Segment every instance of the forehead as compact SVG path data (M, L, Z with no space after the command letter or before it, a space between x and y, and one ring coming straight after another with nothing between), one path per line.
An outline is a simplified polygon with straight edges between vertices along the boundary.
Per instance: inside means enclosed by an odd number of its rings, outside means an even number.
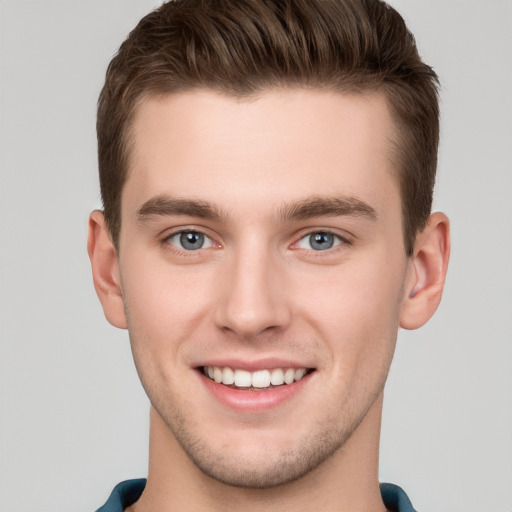
M123 195L123 211L129 204L134 208L152 197L166 194L224 203L225 208L251 205L260 212L267 207L313 195L345 196L356 197L371 203L377 210L392 198L400 203L392 158L393 123L384 96L378 93L342 94L320 90L283 89L267 91L251 98L237 98L206 90L191 91L147 99L138 106L132 125L132 144L128 178Z

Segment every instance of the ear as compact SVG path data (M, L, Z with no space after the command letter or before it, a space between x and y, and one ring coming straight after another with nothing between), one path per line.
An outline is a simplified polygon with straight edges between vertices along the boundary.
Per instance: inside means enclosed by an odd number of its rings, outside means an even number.
M118 260L116 250L111 240L103 213L97 209L91 213L89 219L88 242L88 252L91 263L95 289L103 308L105 316L109 322L114 326L123 329L127 327L121 288Z
M450 253L450 234L448 217L441 213L434 213L430 217L425 228L417 236L411 261L410 271L406 287L406 293L402 307L400 319L400 326L406 329L416 329L425 324L435 312L440 302L444 285Z

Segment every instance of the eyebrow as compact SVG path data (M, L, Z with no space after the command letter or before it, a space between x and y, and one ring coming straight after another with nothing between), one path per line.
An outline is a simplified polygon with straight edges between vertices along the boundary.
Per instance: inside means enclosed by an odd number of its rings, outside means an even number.
M377 220L377 214L374 208L367 203L359 199L352 197L323 197L313 196L300 201L286 205L280 209L279 214L280 218L284 220L303 220L316 217L329 216L335 217L338 216L345 216L364 217L373 220Z
M188 199L182 199L161 195L152 198L143 204L137 213L137 221L144 222L152 217L159 216L166 216L179 215L203 218L213 220L218 220L226 216L216 206L204 201Z
M283 221L296 220L304 220L316 217L329 217L343 216L364 217L374 221L378 218L375 209L362 200L352 197L324 197L312 196L301 200L284 205L279 209L277 217ZM178 215L202 218L212 220L223 220L229 216L216 206L206 201L177 198L165 195L160 195L147 200L137 212L137 220L142 223L156 216L169 216Z

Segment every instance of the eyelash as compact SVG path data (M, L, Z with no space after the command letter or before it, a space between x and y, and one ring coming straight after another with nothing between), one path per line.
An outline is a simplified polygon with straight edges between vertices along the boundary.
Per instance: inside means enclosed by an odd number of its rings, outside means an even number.
M308 257L326 257L330 255L334 255L337 251L352 245L354 244L351 239L332 230L328 229L314 229L302 234L291 246L291 250L304 250ZM322 250L316 250L312 248L308 248L300 247L299 245L302 241L306 241L313 235L328 235L334 237L333 245Z
M197 256L200 251L204 249L216 249L221 248L221 245L203 231L199 229L180 229L169 234L164 237L161 242L165 249L184 256ZM330 253L340 246L352 245L352 241L328 229L317 229L304 233L289 247L294 250L304 250L319 255L323 253ZM172 244L171 241L174 237L186 235L184 234L196 234L204 237L209 244L207 247L201 247L197 249L186 249ZM328 235L335 238L333 245L323 250L316 250L312 248L304 248L298 247L300 242L314 235Z
M161 242L165 249L172 252L177 253L181 256L194 256L198 253L203 249L220 248L220 244L216 243L213 238L208 235L203 231L199 229L192 229L194 228L187 229L183 229L183 228L176 231L171 232L164 237ZM188 250L182 247L178 247L178 246L171 243L172 239L176 237L185 235L188 234L194 234L202 236L210 243L207 247L201 247L195 250L191 249Z

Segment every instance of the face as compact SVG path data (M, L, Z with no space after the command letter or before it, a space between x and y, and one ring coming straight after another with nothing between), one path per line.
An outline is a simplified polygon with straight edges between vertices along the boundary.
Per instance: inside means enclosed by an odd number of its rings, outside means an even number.
M253 100L239 100L208 91L188 92L145 101L139 108L133 124L133 148L128 179L123 191L119 262L122 296L136 365L145 388L168 433L203 472L229 484L259 487L275 485L296 479L336 454L379 400L393 354L409 265L403 245L400 198L390 151L393 126L384 98L379 95L344 95L312 90L267 91Z

